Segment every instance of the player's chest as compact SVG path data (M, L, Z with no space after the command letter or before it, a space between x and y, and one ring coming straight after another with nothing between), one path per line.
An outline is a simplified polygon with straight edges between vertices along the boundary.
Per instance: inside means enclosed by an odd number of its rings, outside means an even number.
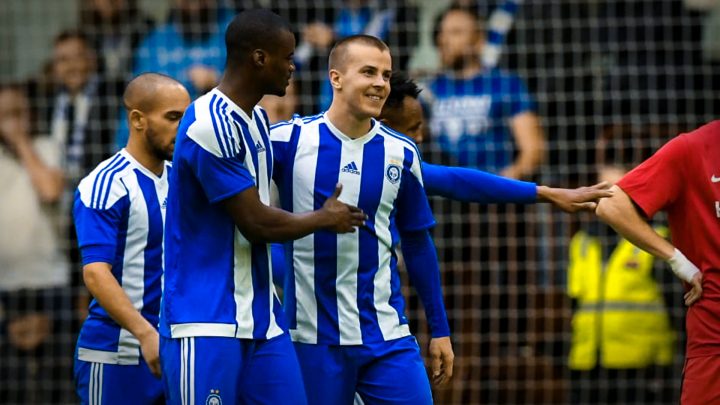
M293 172L293 184L298 193L303 191L314 193L318 187L323 188L339 183L343 186L341 200L349 203L392 204L397 197L404 173L403 167L408 159L412 159L407 148L392 142L386 142L381 136L372 141L363 143L340 142L300 143L296 153Z

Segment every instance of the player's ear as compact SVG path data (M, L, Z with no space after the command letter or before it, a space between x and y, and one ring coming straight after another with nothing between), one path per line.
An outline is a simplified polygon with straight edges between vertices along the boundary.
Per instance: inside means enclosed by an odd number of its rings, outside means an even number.
M342 88L342 84L341 75L336 69L330 69L329 74L329 78L331 85L335 90L339 90Z
M264 66L266 64L267 54L264 50L260 49L256 49L252 52L252 56L253 64L260 67Z
M143 113L136 109L134 109L129 112L129 121L130 127L136 130L141 131L145 129L146 125L146 119Z

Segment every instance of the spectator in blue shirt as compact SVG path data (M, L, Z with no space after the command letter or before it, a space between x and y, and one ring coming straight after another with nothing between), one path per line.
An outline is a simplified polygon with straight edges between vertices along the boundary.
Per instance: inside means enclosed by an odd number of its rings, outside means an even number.
M483 68L481 56L486 40L483 26L472 12L459 7L449 8L440 18L436 35L443 71L428 82L425 93L430 117L429 124L433 139L439 149L453 156L459 165L472 167L518 179L528 177L536 172L543 159L545 148L545 139L532 99L523 81L515 75L493 68Z

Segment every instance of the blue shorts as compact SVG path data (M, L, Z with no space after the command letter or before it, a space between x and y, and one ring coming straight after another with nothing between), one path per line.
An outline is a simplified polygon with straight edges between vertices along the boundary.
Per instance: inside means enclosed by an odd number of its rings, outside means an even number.
M88 362L75 358L74 371L76 392L80 399L81 404L97 405L128 404L148 405L153 404L165 404L162 381L151 373L142 356L138 365L123 365Z
M366 405L387 404L396 404L419 405L432 404L432 396L429 379L416 341L413 335L385 342L362 345L344 346L294 343L301 367L309 404L314 405L330 404L345 405L353 405L356 391Z
M285 334L269 340L254 340L219 337L194 337L173 339L160 336L160 352L164 385L168 404L214 404L289 404L306 405L307 401L298 362L289 335Z

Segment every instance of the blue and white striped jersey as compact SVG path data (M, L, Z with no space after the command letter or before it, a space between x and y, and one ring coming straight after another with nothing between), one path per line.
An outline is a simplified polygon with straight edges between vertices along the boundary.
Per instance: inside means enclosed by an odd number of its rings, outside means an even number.
M240 232L220 202L253 186L257 187L261 201L269 205L269 187L273 160L266 114L260 107L255 107L251 118L219 90L215 89L190 104L179 126L175 147L173 171L170 177L166 233L166 262L165 285L160 331L163 336L175 338L199 336L213 336L249 339L267 339L283 334L283 329L279 321L283 318L282 309L273 286L270 260L270 244L251 244Z
M127 295L135 308L153 325L157 326L161 300L163 268L163 230L168 189L168 178L171 167L168 162L160 178L137 162L127 151L123 149L101 164L81 181L75 194L74 217L83 264L98 262L110 263L112 273ZM138 340L128 331L120 327L97 302L93 300L78 339L78 358L83 361L116 364L138 364L141 353Z
M361 138L351 139L334 127L323 114L278 124L272 127L271 134L275 156L274 178L278 186L282 208L296 213L317 210L333 192L338 181L344 186L339 200L360 207L368 216L367 224L357 232L339 235L328 231L320 231L288 244L286 251L291 258L294 272L289 272L285 286L285 307L293 340L305 343L352 345L390 340L409 335L394 248L399 240L398 231L419 231L433 226L434 222L422 185L419 154L413 141L373 120L371 130Z

